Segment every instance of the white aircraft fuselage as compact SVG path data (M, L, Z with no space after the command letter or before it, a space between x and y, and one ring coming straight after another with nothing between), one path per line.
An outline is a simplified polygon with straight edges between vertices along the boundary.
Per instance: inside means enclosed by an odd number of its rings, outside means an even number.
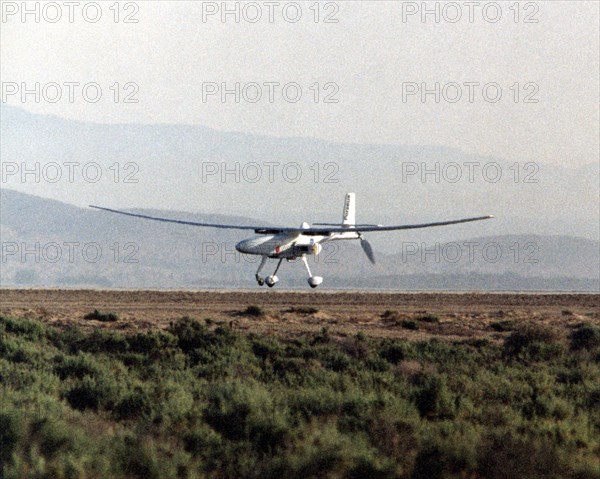
M236 250L245 254L266 256L272 258L296 259L304 255L319 255L322 249L321 244L330 241L346 239L349 240L359 238L358 232L350 231L347 233L335 233L329 236L305 235L294 233L284 233L272 235L263 235L245 239L236 244Z

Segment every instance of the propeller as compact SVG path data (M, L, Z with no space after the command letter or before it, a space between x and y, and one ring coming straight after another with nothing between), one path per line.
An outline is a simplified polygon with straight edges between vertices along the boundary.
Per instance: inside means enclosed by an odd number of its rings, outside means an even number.
M369 242L361 236L360 237L360 244L366 255L372 264L376 264L374 253L372 248Z

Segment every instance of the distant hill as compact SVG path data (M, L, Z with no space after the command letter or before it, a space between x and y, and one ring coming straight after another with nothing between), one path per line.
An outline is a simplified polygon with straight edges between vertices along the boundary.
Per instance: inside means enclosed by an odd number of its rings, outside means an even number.
M3 187L83 206L93 203L116 207L151 207L187 211L202 211L256 217L289 224L299 224L303 221L339 221L344 192L357 192L358 221L379 223L414 222L487 214L497 215L493 223L461 226L460 230L440 229L425 232L415 231L404 237L414 240L449 241L462 237L520 234L565 235L599 239L600 208L598 202L600 169L595 159L556 159L561 166L540 164L531 169L515 158L505 159L473 155L455 148L410 146L400 131L396 145L341 144L307 138L279 138L213 130L202 126L157 124L100 124L68 120L54 116L34 114L2 103L0 131L2 141L1 160L30 168L36 163L41 168L52 163L61 165L63 177L58 181L32 181L32 174L23 181L20 175L4 175ZM81 167L92 162L100 166L102 175L98 181L83 181ZM251 163L261 165L261 180L251 181L252 172L228 174L223 182L220 173L226 169L243 171ZM208 163L218 165L219 173L202 179L202 167ZM299 164L301 176L296 182L293 167L284 177L282 165ZM380 249L391 251L386 237L375 237L372 242ZM266 165L269 161L280 164L271 182ZM72 182L68 177L67 162L79 163ZM468 162L479 165L469 182ZM495 182L490 180L497 174L495 164L500 168L501 177ZM484 165L492 165L485 178L482 171ZM419 170L414 174L408 174L406 165ZM452 163L460 166L459 172L447 167ZM128 174L132 176L136 183L124 182ZM461 180L452 182L458 172ZM115 180L115 168L120 176Z
M0 232L2 239L2 259L0 281L1 286L159 288L255 287L254 276L259 258L241 255L234 250L235 243L249 234L242 231L216 230L160 223L113 215L3 188L0 192ZM600 289L598 274L600 244L596 241L568 236L522 235L487 236L449 242L418 242L386 232L387 239L399 253L391 254L384 249L376 249L377 265L370 265L357 243L336 242L326 247L321 256L311 258L311 266L316 273L325 277L324 288L379 288L409 290L569 290L596 291ZM203 215L174 211L144 210L150 214L201 221L256 224L257 219L220 215ZM284 264L280 271L281 287L306 288L306 274L301 264Z

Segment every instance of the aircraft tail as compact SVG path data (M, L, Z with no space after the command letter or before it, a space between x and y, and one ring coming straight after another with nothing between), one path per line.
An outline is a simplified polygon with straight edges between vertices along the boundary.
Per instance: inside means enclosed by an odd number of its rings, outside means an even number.
M345 199L344 205L343 212L342 226L354 226L356 222L355 215L356 215L355 198L355 193L347 193Z

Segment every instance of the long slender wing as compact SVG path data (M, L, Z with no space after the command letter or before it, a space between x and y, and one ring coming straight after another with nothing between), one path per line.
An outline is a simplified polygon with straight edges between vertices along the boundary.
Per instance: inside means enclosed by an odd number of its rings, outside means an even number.
M203 227L208 227L226 229L253 230L257 233L264 234L276 234L284 232L289 232L298 233L304 235L314 235L329 236L334 233L348 232L350 231L367 232L388 231L414 229L448 225L477 221L493 218L491 215L454 220L410 225L378 226L380 225L361 225L341 227L311 227L303 229L301 228L238 225L207 223L172 219L127 212L93 205L88 205L92 208L118 214L163 222Z
M301 230L301 234L306 235L317 235L353 231L366 232L389 231L415 229L464 223L483 220L493 218L493 215L488 215L484 216L474 217L464 219L436 222L410 225L395 225L391 226L369 225L364 226L360 225L353 227L318 228L311 227L311 228Z
M274 234L285 231L294 231L299 228L282 228L266 226L252 226L240 225L220 224L197 222L165 218L158 217L122 211L93 205L88 205L92 208L118 214L157 221L164 222L186 225L227 229L252 230L258 233L265 233Z

